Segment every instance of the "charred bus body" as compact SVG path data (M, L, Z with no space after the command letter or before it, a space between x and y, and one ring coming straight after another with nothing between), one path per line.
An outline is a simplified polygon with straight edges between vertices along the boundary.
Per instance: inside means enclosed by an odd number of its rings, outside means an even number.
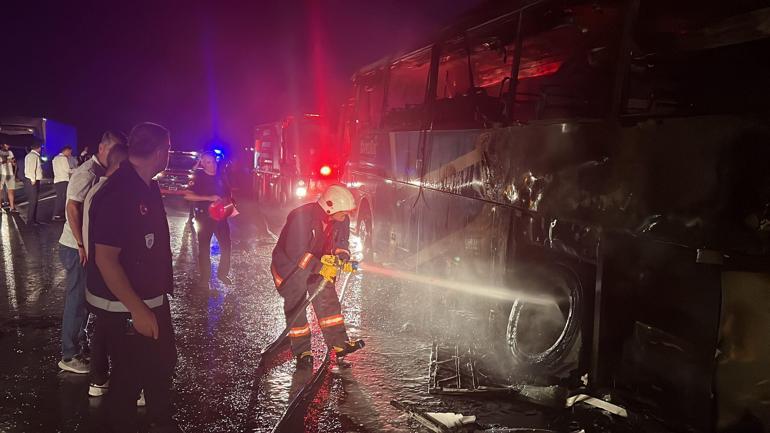
M745 1L710 6L700 3L635 0L614 2L532 1L497 10L493 16L471 15L424 48L378 62L354 74L354 100L343 108L342 140L351 155L343 180L358 193L359 207L353 223L369 258L399 263L415 272L445 275L457 281L510 288L513 302L494 304L503 334L501 345L516 368L545 377L557 377L575 384L587 374L589 390L688 430L714 431L746 422L765 432L770 424L770 345L770 251L768 247L770 188L770 92L766 77L770 76L770 11L760 2ZM526 301L530 295L547 295L554 302L537 305Z
M254 132L254 188L260 198L284 205L288 203L314 196L324 189L324 185L338 181L341 162L339 152L335 147L325 121L318 114L306 114L298 116L288 116L283 120L256 126Z

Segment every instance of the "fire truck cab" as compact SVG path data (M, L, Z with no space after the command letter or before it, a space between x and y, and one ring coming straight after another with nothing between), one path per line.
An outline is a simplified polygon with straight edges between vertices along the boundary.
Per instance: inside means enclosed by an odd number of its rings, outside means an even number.
M339 181L343 159L331 140L332 136L321 116L314 114L304 114L297 116L289 116L279 121L257 125L254 130L254 155L253 159L254 169L253 186L259 199L273 202L283 205L312 198L318 194L329 184Z

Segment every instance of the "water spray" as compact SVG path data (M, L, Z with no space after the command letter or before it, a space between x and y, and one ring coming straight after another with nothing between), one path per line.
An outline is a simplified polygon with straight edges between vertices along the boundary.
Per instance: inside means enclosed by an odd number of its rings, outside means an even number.
M485 285L421 275L377 266L367 263L360 263L361 270L397 280L406 281L413 283L442 288L472 295L485 297L498 300L512 302L516 301L545 306L554 304L553 297L545 295L538 295L527 292L523 290L513 290L506 288Z

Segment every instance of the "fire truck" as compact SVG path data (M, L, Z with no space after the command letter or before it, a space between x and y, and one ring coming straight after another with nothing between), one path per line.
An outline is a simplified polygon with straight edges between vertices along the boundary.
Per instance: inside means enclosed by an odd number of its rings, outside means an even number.
M513 372L550 383L564 383L687 431L711 432L748 422L766 432L770 427L770 344L770 147L770 10L763 1L716 2L639 0L597 1L548 0L489 2L416 49L390 56L359 70L353 77L353 98L343 108L340 139L350 157L342 181L354 189L359 203L352 227L363 244L365 259L466 284L477 296L459 295L489 317L489 329L499 329L498 352ZM478 287L499 287L510 292L511 300L488 300Z
M342 156L324 120L318 114L304 114L296 116L289 116L279 121L259 125L254 128L254 148L253 165L254 169L253 186L259 199L283 205L312 198L319 194L328 184L338 182L343 161Z

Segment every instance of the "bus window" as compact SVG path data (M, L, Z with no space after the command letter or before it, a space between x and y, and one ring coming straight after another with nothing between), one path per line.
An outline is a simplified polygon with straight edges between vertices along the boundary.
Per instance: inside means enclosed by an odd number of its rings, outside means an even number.
M450 99L467 94L471 88L471 79L469 75L468 56L465 44L465 38L458 38L456 40L446 43L442 49L442 53L440 57L437 81L437 100Z
M513 44L504 47L500 41L495 39L491 39L477 44L472 50L471 59L473 73L474 83L477 88L484 89L487 95L496 97L500 97L506 88L511 75L511 71L513 54Z
M532 8L524 12L522 23L522 56L519 68L514 111L514 118L522 121L562 117L591 117L603 115L609 106L609 95L612 70L611 56L614 51L620 26L618 8L601 8L593 4L566 8L557 8L553 5ZM475 93L507 101L510 90L518 15L513 15L490 25L476 28L468 32L470 49L472 77Z
M378 128L381 120L384 95L384 71L381 69L376 69L356 78L356 112L360 127L365 129Z
M424 105L430 64L430 47L396 60L391 64L387 98L387 117L386 122L393 126L414 126L415 123L419 124L420 118L414 115L414 111Z
M755 31L760 20L770 21L770 14L766 9L761 12L751 12L752 2L719 3L715 4L685 0L673 7L669 2L657 1L642 2L635 30L622 114L642 116L647 115L663 116L667 115L720 114L755 111L766 111L770 106L770 94L767 79L770 74L770 40L765 33Z
M520 120L584 117L600 117L606 114L609 104L614 49L620 28L618 9L602 9L592 5L584 5L556 11L552 9L534 10L525 14L521 62L518 75L514 116Z

